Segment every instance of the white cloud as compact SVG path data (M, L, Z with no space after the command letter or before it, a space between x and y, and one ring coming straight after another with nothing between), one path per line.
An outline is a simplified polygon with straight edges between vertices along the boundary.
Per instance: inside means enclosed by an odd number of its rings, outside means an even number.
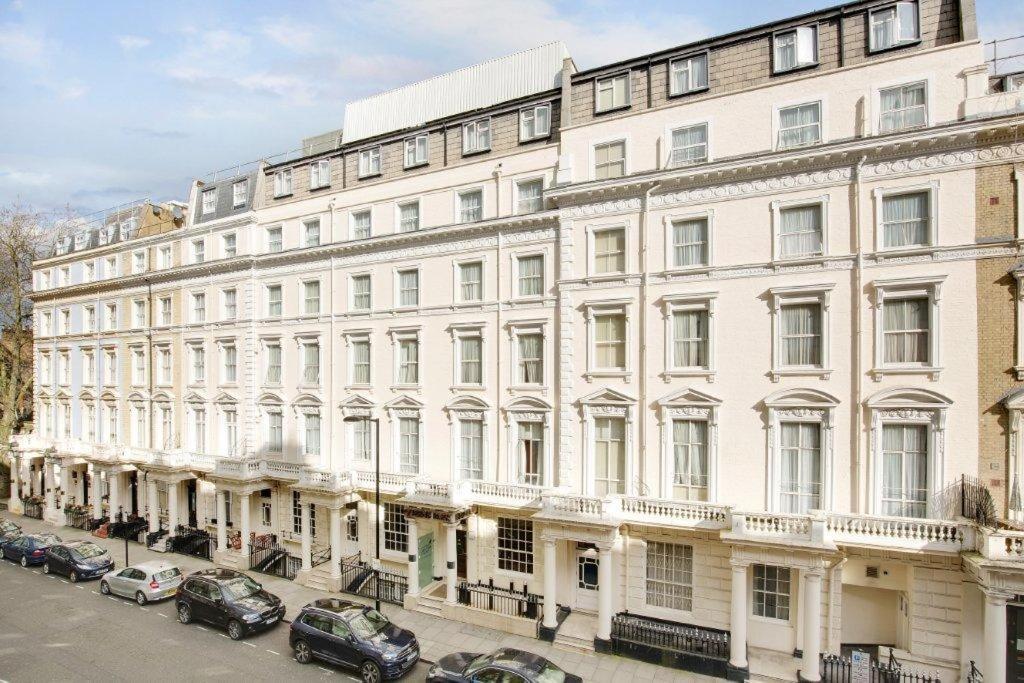
M85 95L89 89L85 84L78 82L73 82L56 87L56 92L61 99L68 100L73 100L78 99Z
M306 52L315 51L321 44L318 40L318 33L315 27L309 25L296 22L289 18L276 18L262 21L261 33L272 42L295 52Z
M148 46L152 43L150 39L142 36L132 35L121 35L116 39L121 48L126 51L131 51L143 48Z
M10 23L0 24L0 58L27 66L40 66L45 63L47 56L47 45L42 36L21 25Z

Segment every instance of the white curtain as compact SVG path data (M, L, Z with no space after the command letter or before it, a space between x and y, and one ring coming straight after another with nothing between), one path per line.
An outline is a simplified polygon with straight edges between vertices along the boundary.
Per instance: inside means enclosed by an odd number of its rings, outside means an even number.
M672 132L672 165L677 166L707 160L707 127L705 123L701 125L678 129Z
M352 343L353 363L353 375L352 382L358 384L368 384L370 381L370 343L367 341L358 341Z
M304 347L304 382L311 384L315 384L319 382L319 344L306 344Z
M673 87L671 91L675 94L683 93L707 87L708 81L707 55L701 55L675 61L672 64Z
M880 106L881 112L880 127L882 132L886 132L926 125L926 89L924 83L914 85L904 86L882 90L880 94Z
M418 292L418 270L402 271L399 276L400 284L400 304L404 306L411 306L418 305L419 301Z
M419 204L415 202L405 204L400 206L400 230L403 232L416 231L419 227Z
M625 446L624 442L625 432L624 420L620 418L598 418L594 420L595 428L595 495L600 496L625 492Z
M311 454L319 454L321 447L321 419L319 415L313 414L307 414L305 417L305 438L306 442L305 449L306 453Z
M353 215L353 239L364 239L371 236L371 215L370 211L363 211Z
M872 13L872 45L875 49L879 49L891 46L895 43L896 13L895 7Z
M519 436L521 451L521 457L519 478L521 483L539 485L543 482L543 425L538 422L519 422Z
M707 241L708 221L704 218L673 223L673 234L675 265L681 267L707 264Z
M538 334L527 334L518 336L521 371L520 382L524 384L538 384L542 382L542 351L543 337Z
M898 247L924 245L929 241L928 229L929 221L929 195L925 192L883 197L884 246L889 247Z
M281 380L281 347L276 345L266 347L267 353L267 382L271 384L278 384Z
M928 428L924 425L889 424L883 426L883 513L887 515L914 517L924 517L927 513L927 450Z
M520 296L536 296L542 294L543 274L543 256L530 256L518 258L519 278L519 292Z
M620 315L603 315L595 317L597 368L625 368L625 317Z
M353 296L353 307L361 310L370 308L371 304L371 283L370 276L366 275L352 278Z
M707 341L708 335L707 324L708 320L707 311L699 310L692 311L679 311L673 314L675 367L707 367Z
M413 340L404 340L400 342L400 355L399 382L402 384L414 384L418 382L418 343Z
M460 222L469 222L481 220L482 216L482 192L478 191L464 193L459 195L460 211Z
M886 363L927 363L929 359L929 303L927 298L892 300L884 302L883 324L884 328L884 355Z
M462 384L480 384L482 380L481 363L481 351L482 343L479 338L465 338L460 341L461 365L461 377L460 379Z
M816 304L785 305L780 309L781 323L781 364L788 366L815 366L821 364L821 307Z
M460 264L459 268L461 277L461 296L463 301L475 301L482 298L481 286L482 276L482 266L479 262L475 263Z
M806 513L821 506L821 426L817 423L781 423L781 505L783 512Z
M400 418L399 428L400 432L400 465L402 473L419 473L419 430L420 426L418 418Z
M461 420L460 425L461 444L460 463L460 479L479 479L483 478L482 447L482 422L478 420Z
M820 108L818 103L803 105L780 110L780 135L779 146L783 148L817 143L820 139Z
M706 500L708 483L708 458L707 423L699 420L675 420L672 424L674 467L674 493L676 497L691 500Z
M780 210L780 243L782 256L794 256L817 255L822 253L822 209L820 205L789 208Z

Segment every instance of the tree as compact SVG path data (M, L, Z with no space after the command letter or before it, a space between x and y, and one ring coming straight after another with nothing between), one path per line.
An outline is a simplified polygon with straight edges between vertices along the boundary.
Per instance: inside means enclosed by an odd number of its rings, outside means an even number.
M57 244L70 230L72 222L66 215L43 214L17 202L0 208L0 444L7 445L11 435L32 419L33 391L33 334L31 293L32 289L32 262L39 258L52 255ZM9 456L6 448L0 448L4 455L5 465L9 465Z

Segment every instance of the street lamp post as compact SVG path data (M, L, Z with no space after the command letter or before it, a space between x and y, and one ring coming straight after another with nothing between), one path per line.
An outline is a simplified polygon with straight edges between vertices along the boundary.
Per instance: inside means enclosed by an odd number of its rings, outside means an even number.
M374 577L374 587L375 609L379 612L381 608L379 595L380 591L380 575L379 571L380 561L380 471L379 448L379 418L369 418L368 421L374 425L374 447L375 475L375 561L372 569ZM358 423L366 419L356 416L345 417L344 422Z

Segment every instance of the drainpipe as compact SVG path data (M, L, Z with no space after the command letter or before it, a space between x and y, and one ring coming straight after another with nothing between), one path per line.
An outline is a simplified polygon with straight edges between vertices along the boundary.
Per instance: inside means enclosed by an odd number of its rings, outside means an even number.
M638 409L639 413L638 428L639 452L639 474L636 489L636 494L649 495L650 487L646 485L647 462L647 353L646 335L647 304L649 280L647 267L648 243L647 237L649 202L651 194L661 187L661 183L654 183L644 192L639 222L639 271L641 279L638 306L639 351L638 372Z
M500 415L502 374L501 351L502 319L502 295L501 291L502 275L502 256L503 234L499 225L496 236L496 252L495 289L494 294L496 303L495 312L496 323L495 338L495 370L496 376L494 381L495 391L495 425L497 433L501 434ZM496 218L501 216L501 189L502 165L499 161L494 170ZM495 454L501 454L501 445L504 439L495 438ZM498 474L501 457L497 458L494 480L498 480ZM506 458L511 458L511 454L506 452Z
M863 388L862 333L862 309L861 302L863 282L863 255L861 222L862 168L867 156L862 156L854 168L854 187L853 224L855 261L852 275L853 287L851 294L852 308L854 312L853 319L851 365L853 378L851 422L853 462L856 485L852 508L858 512L864 513L867 507L866 484L867 479L862 470L865 461L862 451L863 442L862 427L862 392Z

